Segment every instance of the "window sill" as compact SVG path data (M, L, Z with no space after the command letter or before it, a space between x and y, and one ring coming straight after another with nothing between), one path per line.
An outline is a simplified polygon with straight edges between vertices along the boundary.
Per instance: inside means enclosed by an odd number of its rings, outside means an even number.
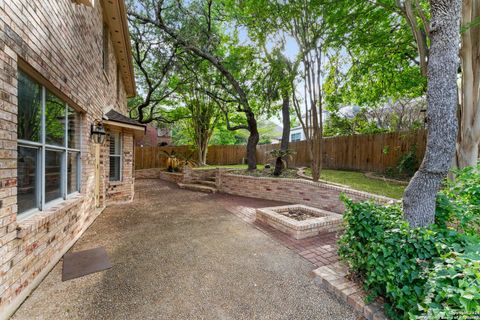
M108 182L109 186L113 186L122 185L124 184L124 181L119 180L121 181L110 181Z
M31 214L27 217L18 221L17 226L17 239L22 239L24 238L33 232L36 232L39 228L52 221L58 218L65 211L76 205L84 199L84 195L79 194L77 193L66 200L60 201L44 211L39 210Z

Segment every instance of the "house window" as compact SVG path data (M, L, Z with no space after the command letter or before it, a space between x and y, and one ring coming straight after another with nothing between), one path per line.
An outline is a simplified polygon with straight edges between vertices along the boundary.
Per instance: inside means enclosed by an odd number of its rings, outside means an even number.
M299 132L297 133L292 133L291 136L291 141L293 142L300 141L301 139L301 133Z
M103 29L103 37L102 50L102 54L103 70L107 73L108 73L109 65L109 33L108 26L104 24Z
M18 89L18 138L17 193L18 215L22 217L37 210L44 210L52 201L65 199L71 194L78 191L80 187L79 169L80 163L80 114L51 92L24 73L19 70Z
M122 163L121 158L122 160L121 153L121 137L120 133L114 132L110 134L110 156L109 181L121 181L121 167Z

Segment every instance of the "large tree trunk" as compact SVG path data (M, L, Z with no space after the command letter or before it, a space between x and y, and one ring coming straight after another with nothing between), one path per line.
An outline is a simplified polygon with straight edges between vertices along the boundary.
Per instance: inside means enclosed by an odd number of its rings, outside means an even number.
M247 141L247 156L248 170L256 170L257 159L256 158L256 148L259 141L259 134L257 126L257 122L253 113L254 112L246 112L248 128L250 134Z
M283 127L281 144L280 149L283 151L287 151L289 147L290 131L290 97L288 92L284 93L282 98L283 102L282 103L282 115ZM281 157L278 157L275 162L274 175L278 177L281 173L283 168L283 162Z
M460 38L460 22L461 0L430 0L431 10L431 45L428 66L428 88L427 93L428 109L427 113L428 125L427 145L425 155L422 164L405 191L403 203L405 218L412 227L427 226L435 221L436 195L450 168L455 151L455 147L457 132L457 123L456 112L458 100L457 91L457 72L459 64L458 58Z
M290 116L290 97L288 92L287 92L283 94L282 100L282 117L283 127L281 145L281 150L284 151L288 150L289 146L290 132L290 127L291 123Z
M460 52L462 71L461 104L459 117L460 123L459 133L457 143L457 161L456 165L461 168L476 165L478 160L478 149L480 141L480 64L479 55L480 57L480 27L470 25L479 18L480 10L480 0L464 0L462 7L462 26L469 26L462 34L462 47Z

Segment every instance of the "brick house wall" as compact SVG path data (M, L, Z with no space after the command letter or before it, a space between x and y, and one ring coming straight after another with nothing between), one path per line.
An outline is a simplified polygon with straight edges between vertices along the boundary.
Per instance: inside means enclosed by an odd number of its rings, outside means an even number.
M134 192L134 181L135 179L133 170L134 146L134 136L132 132L125 130L120 130L117 128L111 128L109 132L119 132L122 136L122 157L123 161L122 166L122 175L120 181L109 181L106 190L106 205L121 202L129 202L133 200ZM109 157L106 157L105 162L105 168L109 168ZM104 151L107 155L108 150Z
M7 318L21 303L102 211L107 203L132 200L133 194L133 131L125 129L106 128L110 130L122 130L123 144L123 180L113 185L108 179L109 157L107 143L100 148L100 194L98 207L93 196L95 188L95 147L90 138L90 125L96 120L101 120L107 106L125 114L127 94L123 78L117 81L119 63L113 41L109 41L109 67L106 73L102 66L102 52L104 15L104 1L95 1L94 7L82 6L71 0L48 0L42 1L2 0L0 4L0 319ZM81 124L80 133L82 140L80 157L81 165L81 185L79 194L44 211L40 211L24 219L17 220L17 112L18 68L37 78L42 85L55 89L68 104L81 112Z

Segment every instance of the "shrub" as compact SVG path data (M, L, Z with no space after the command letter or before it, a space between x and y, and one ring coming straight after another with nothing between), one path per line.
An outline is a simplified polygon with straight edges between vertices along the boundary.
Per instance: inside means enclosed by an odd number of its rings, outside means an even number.
M413 176L418 169L419 168L419 164L417 158L417 149L416 145L412 145L408 152L404 155L399 160L396 168L399 174L404 174L410 177Z
M348 264L352 272L363 280L365 288L369 295L368 300L381 296L385 298L385 310L388 316L394 319L404 319L421 313L419 307L425 296L425 287L427 279L424 275L425 271L430 269L433 263L433 259L465 245L463 238L454 230L431 228L425 228L411 229L402 217L401 207L397 205L382 206L367 202L355 203L347 199L343 199L347 209L344 215L346 229L339 242L339 254Z
M446 187L440 193L437 200L437 212L436 216L437 224L444 226L449 225L456 228L460 232L471 235L476 235L480 234L480 164L475 167L469 167L455 171L455 180L446 182Z
M466 319L480 312L480 166L457 171L455 181L446 183L445 189L440 192L437 199L436 224L426 228L410 228L403 218L401 206L397 204L383 206L368 202L356 203L342 196L346 209L344 217L346 228L339 242L339 255L349 266L354 275L362 280L370 300L380 296L384 297L386 314L393 319L416 319L420 315L430 319Z
M426 296L420 308L426 314L429 319L472 319L480 313L480 249L478 245L467 249L465 253L461 254L456 252L451 252L437 259L429 272L424 275L428 278L426 285Z

